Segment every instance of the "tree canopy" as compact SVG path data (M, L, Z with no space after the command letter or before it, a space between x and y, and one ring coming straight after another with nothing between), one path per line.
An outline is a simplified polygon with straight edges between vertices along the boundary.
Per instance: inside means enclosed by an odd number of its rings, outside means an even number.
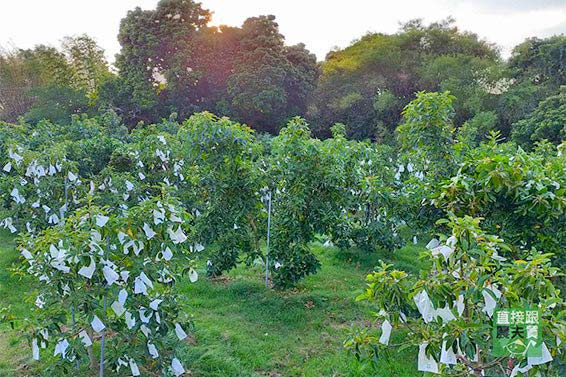
M454 90L467 93L455 105L458 119L464 119L481 105L473 102L483 102L486 95L480 88L480 79L489 80L490 70L496 69L500 62L498 53L494 46L480 39L474 34L460 31L453 24L452 19L425 26L419 19L403 24L398 33L392 35L380 34L368 34L345 49L330 52L322 64L322 74L318 86L310 103L308 117L316 126L321 135L329 135L329 126L335 122L342 122L350 126L349 136L356 138L370 138L378 141L390 138L400 119L399 115L404 106L414 97L414 93L420 90Z
M405 22L395 34L368 33L345 48L330 51L321 63L303 44L287 45L274 16L262 15L248 18L241 26L210 26L212 12L193 0L160 0L154 9L144 10L138 7L128 12L121 21L118 37L121 47L112 71L106 61L102 48L86 35L65 38L60 47L38 46L32 49L5 50L0 55L0 119L13 122L22 116L29 122L39 122L43 117L59 123L69 122L72 114L106 112L116 115L132 130L141 122L151 123L166 119L185 119L198 112L207 111L244 123L258 131L274 134L295 116L303 116L308 122L315 137L330 137L333 123L346 124L346 138L372 141L393 146L397 145L396 128L403 123L402 110L420 92L450 92L454 97L452 122L460 140L477 145L493 130L529 149L535 141L547 139L556 144L562 140L561 86L566 85L565 63L566 37L530 38L515 47L507 62L501 58L497 46L479 38L476 34L459 29L452 18L427 24L418 19Z

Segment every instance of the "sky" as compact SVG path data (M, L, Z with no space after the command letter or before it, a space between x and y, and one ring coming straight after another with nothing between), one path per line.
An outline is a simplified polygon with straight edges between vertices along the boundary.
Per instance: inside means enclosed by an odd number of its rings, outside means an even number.
M513 47L528 37L545 37L556 34L566 34L566 0L342 0L201 0L203 7L213 12L212 25L226 24L239 27L247 17L273 13L288 44L304 43L310 51L316 54L319 60L324 60L326 53L332 49L346 47L354 40L369 32L395 33L401 23L416 18L421 18L427 23L441 20L451 15L461 30L470 31L499 46L503 57L508 57ZM0 0L0 46L30 48L37 44L58 46L63 37L86 33L95 39L105 50L107 58L112 63L120 48L117 37L120 20L126 15L127 11L138 6L144 9L153 9L159 0Z

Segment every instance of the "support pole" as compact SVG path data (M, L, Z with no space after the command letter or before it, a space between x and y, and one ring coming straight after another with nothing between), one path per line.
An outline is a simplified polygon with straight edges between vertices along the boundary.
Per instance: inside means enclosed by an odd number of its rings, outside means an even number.
M269 259L270 237L270 233L271 217L271 213L272 195L270 190L268 198L268 223L267 228L266 257L265 266L266 264L265 277L265 283L267 289L269 287L268 283L269 273Z

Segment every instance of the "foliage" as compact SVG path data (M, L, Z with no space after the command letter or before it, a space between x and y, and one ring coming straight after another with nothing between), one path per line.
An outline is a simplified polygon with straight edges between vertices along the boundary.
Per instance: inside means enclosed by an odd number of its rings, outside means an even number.
M182 120L199 111L209 111L246 123L254 129L274 134L293 116L306 116L317 136L331 137L331 124L340 122L348 125L347 137L360 140L367 139L394 146L395 129L401 121L401 111L419 91L450 91L454 96L454 127L465 125L468 133L477 127L501 131L504 137L510 136L516 127L518 136L530 131L529 121L518 123L534 111L541 100L559 94L560 86L565 84L563 62L564 36L556 36L543 39L531 38L516 47L509 62L503 62L496 47L472 33L459 30L451 18L426 25L420 19L404 23L396 34L367 34L344 49L329 52L324 62L317 64L316 57L301 44L286 46L274 16L249 17L240 27L210 26L211 12L193 0L162 0L151 10L133 9L122 19L118 38L122 47L117 57L115 74L111 73L101 48L89 36L66 37L59 49L43 46L28 50L3 51L0 55L0 119L14 122L23 114L30 123L46 118L58 123L68 122L71 114L88 113L92 116L97 109L114 111L131 130L141 123L154 123L175 113ZM468 137L482 139L484 130Z
M50 228L36 236L24 237L20 249L25 258L26 271L39 279L38 295L34 302L38 308L32 322L26 325L34 350L39 358L39 346L51 348L55 344L55 353L61 355L60 363L53 366L54 370L71 372L76 359L81 364L88 359L91 370L97 367L92 346L96 332L106 334L106 368L118 371L126 365L133 372L138 362L143 369L157 371L167 369L170 362L167 356L175 353L174 345L166 335L176 330L180 339L187 335L179 334L178 327L186 325L188 317L182 316L179 298L173 289L176 279L189 270L190 262L186 249L181 245L186 239L184 232L188 232L188 219L174 200L165 196L142 203L139 207L133 207L120 218L106 217L102 208L87 206L69 217L64 225ZM163 215L160 220L147 224L148 218L155 217L156 211ZM104 329L99 328L100 321Z
M559 317L564 304L552 282L559 274L559 269L551 266L549 254L541 254L534 250L521 259L505 261L497 254L507 247L499 237L484 233L479 227L480 219L466 216L461 218L453 217L444 221L452 231L452 235L438 246L425 253L423 257L431 261L432 268L422 271L419 277L396 270L384 263L374 272L368 275L366 291L357 299L370 301L376 307L377 319L392 324L394 331L408 330L407 336L394 344L389 344L386 326L382 326L382 332L379 338L375 331L366 329L352 335L345 344L359 359L368 362L378 361L386 355L388 348L402 350L419 346L426 353L418 358L429 359L428 363L419 362L419 370L435 371L444 375L471 375L480 376L484 373L502 373L506 375L525 366L525 361L511 358L490 356L490 349L493 342L491 328L493 311L492 300L499 308L536 307L542 311L542 339L554 357L560 357L557 339L564 339L565 322ZM558 376L557 364L538 364L529 362L525 369Z
M315 234L330 234L332 238L339 242L350 242L354 236L351 226L362 227L367 231L375 219L354 220L348 225L343 225L352 209L357 210L356 197L362 172L357 167L360 158L371 160L370 147L366 144L347 141L344 136L345 130L343 125L338 124L333 127L335 138L322 141L311 138L309 126L302 118L293 118L271 143L270 165L267 174L273 198L272 235L272 247L270 251L270 259L275 267L273 278L275 286L285 287L293 285L301 278L316 271L319 267L319 261L309 252L308 243L314 240ZM373 246L383 239L368 241Z
M563 56L566 45L566 37L562 35L557 35L545 39L533 38L528 39L514 48L509 63L509 65L517 79L523 81L531 80L535 85L548 86L555 90L559 89L561 85L566 85L566 72L564 68Z
M86 92L69 87L63 86L51 85L35 89L32 94L37 98L35 102L24 115L26 122L32 123L36 123L43 119L48 119L53 122L59 124L69 123L71 115L78 115L82 113L86 113L89 109L89 101L87 97Z
M340 214L328 228L331 239L337 246L345 248L355 246L367 251L374 251L378 248L388 250L401 246L402 242L398 232L406 212L403 207L403 195L399 195L398 186L395 181L395 173L390 162L393 151L385 146L376 146L365 142L347 141L343 135L337 135L333 127L334 137L323 141L327 146L327 153L335 159L332 170L329 175L336 180L336 185L344 189L340 196L336 196L332 203L338 207L334 210Z
M535 110L525 118L519 121L513 125L512 135L512 139L519 144L528 148L532 146L535 141L547 140L555 144L559 144L566 139L566 86L559 94L547 98L540 102Z
M9 151L10 157L4 165L3 175L0 184L2 188L2 205L4 213L8 220L4 220L4 227L15 233L18 228L32 232L43 229L52 224L57 224L66 216L67 212L72 211L77 207L77 201L80 196L79 182L74 179L70 181L69 177L76 173L73 162L66 160L61 145L57 145L43 153L12 146Z
M240 42L240 48L235 58L234 72L228 80L228 93L231 103L231 108L236 118L253 125L260 130L273 132L287 119L304 111L307 97L313 89L317 77L316 58L302 45L288 47L284 46L284 37L279 33L277 24L274 16L263 16L255 18L250 18L243 23L242 30L243 36Z
M299 118L293 118L270 143L269 165L266 175L273 202L270 259L270 263L274 266L273 275L274 284L279 287L293 286L304 276L314 273L319 267L319 262L309 251L308 245L318 233L330 236L330 241L344 247L359 246L371 252L380 247L401 244L395 229L402 220L393 214L399 201L392 191L393 175L386 166L386 157L390 151L377 149L365 142L349 141L345 138L345 125L337 124L332 127L334 137L323 141L311 137L307 122Z
M506 92L499 98L496 109L500 121L497 129L507 136L512 133L512 125L518 121L524 118L536 108L539 101L544 98L543 94L539 93L537 86L531 82L517 82L510 86Z
M94 107L98 92L98 88L102 81L111 75L102 50L95 41L86 35L75 37L68 37L64 39L61 50L40 45L30 50L17 50L0 53L0 76L2 84L0 88L0 119L14 121L20 116L25 116L27 120L34 123L45 118L58 123L68 123L71 114L86 112Z
M507 92L502 95L497 106L497 110L500 120L499 128L505 136L512 134L515 123L526 117L536 109L539 102L550 96L558 95L561 86L566 85L563 57L566 46L566 38L562 36L553 36L544 39L530 38L514 48L508 63L508 75L511 79L512 83Z
M322 210L325 203L322 199L326 194L324 184L324 174L318 142L310 138L310 131L306 122L299 118L293 118L288 124L272 142L272 159L268 173L270 181L270 189L273 194L273 208L274 214L272 224L270 258L274 266L273 279L275 285L281 287L291 286L305 276L316 272L320 267L318 260L309 250L308 243L313 240L316 232L321 230L321 218L324 214Z
M409 103L403 111L404 123L398 127L398 137L400 145L400 151L410 156L416 168L421 171L430 170L435 177L449 173L452 167L452 146L454 142L454 130L452 122L454 111L452 104L454 98L449 92L437 93L418 92L415 100Z
M490 142L472 150L464 156L457 173L450 178L443 181L433 200L436 206L461 216L465 214L485 218L484 227L493 233L498 233L512 248L517 257L534 247L546 253L561 254L562 246L566 240L562 223L566 221L565 214L566 205L564 188L566 183L566 177L563 169L565 161L563 156L555 149L549 154L527 153L510 145L498 144L493 138Z
M195 230L198 242L204 245L215 245L215 251L208 256L207 273L214 277L235 267L243 254L252 262L260 251L259 242L260 236L265 228L262 219L262 205L258 194L262 186L264 177L260 169L261 146L256 141L251 129L246 126L231 122L228 118L218 118L209 113L194 114L183 124L178 133L184 159L192 168L191 179L186 190L189 194L187 199L192 207L192 211L199 214L195 219Z
M59 83L68 84L67 67L64 55L54 48L43 46L38 46L32 50L3 51L0 55L0 76L1 80L0 91L0 120L15 121L17 117L23 115L33 104L35 100L32 91L37 90L45 85Z
M378 34L367 34L343 50L329 52L322 66L321 78L309 104L308 119L314 124L318 134L329 136L328 126L336 122L341 122L349 125L349 136L358 139L370 138L378 140L390 138L399 121L401 109L413 98L413 94L419 90L438 91L454 90L458 94L463 94L456 103L456 120L459 125L473 115L479 106L491 106L490 96L481 86L481 80L493 81L499 66L496 49L473 34L459 31L453 24L453 20L449 19L426 26L419 20L413 20L403 25L398 33L392 35Z
M121 74L115 83L109 81L104 88L104 103L120 112L132 127L139 120L151 122L174 111L184 118L198 111L216 111L248 123L258 130L274 132L289 117L305 111L307 97L314 87L317 76L316 58L305 49L304 45L286 46L273 16L252 17L246 20L241 28L223 26L218 28L208 26L210 12L191 0L166 0L159 2L155 10L142 11L139 7L121 21L119 40L123 48L116 62Z
M464 123L457 133L459 142L467 147L477 147L481 142L486 141L486 139L491 132L496 130L498 118L496 112L478 112L475 116Z
M181 94L181 90L185 91L187 86L192 86L198 81L198 71L187 67L187 62L192 60L194 49L194 40L198 31L206 25L210 18L210 12L201 8L200 4L190 0L161 0L154 10L143 10L139 7L132 11L121 21L118 38L122 47L121 53L117 56L116 65L120 72L118 91L125 91L124 95L119 95L118 100L124 100L128 102L117 102L109 98L109 102L130 122L134 124L139 120L154 121L160 116L166 116L163 111L166 105L166 92L162 92L167 86L171 87L173 97ZM196 108L184 108L177 109L184 116L194 111ZM186 107L193 105L194 101L184 95Z
M67 37L63 40L62 49L68 61L70 77L71 87L79 91L83 91L92 103L97 99L99 87L104 80L111 76L108 65L104 56L104 50L96 44L94 40L84 33L83 35L75 37Z

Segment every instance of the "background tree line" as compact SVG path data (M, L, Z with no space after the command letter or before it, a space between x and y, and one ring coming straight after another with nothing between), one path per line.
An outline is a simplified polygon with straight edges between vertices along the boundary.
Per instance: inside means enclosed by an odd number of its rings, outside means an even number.
M258 131L276 133L292 116L301 115L308 119L317 137L331 136L330 126L337 122L346 124L348 138L371 140L387 144L395 143L395 129L401 122L401 111L415 96L418 91L449 91L456 97L454 124L468 143L478 143L493 129L529 148L538 140L547 139L557 143L565 137L566 102L566 36L556 36L544 39L532 38L515 47L508 62L502 59L496 46L471 33L458 30L452 19L426 25L419 20L408 21L394 34L369 33L347 47L329 52L322 63L302 45L287 46L273 16L250 17L240 27L208 26L212 13L191 0L161 0L154 10L133 9L121 22L118 38L122 47L116 58L115 69L111 69L100 47L87 35L66 38L60 48L40 46L27 50L19 49L4 51L0 54L0 120L15 122L20 117L32 123L44 118L61 123L70 122L70 114L85 113L91 115L113 113L131 129L141 121L148 123L175 115L181 119L205 110L246 123Z

